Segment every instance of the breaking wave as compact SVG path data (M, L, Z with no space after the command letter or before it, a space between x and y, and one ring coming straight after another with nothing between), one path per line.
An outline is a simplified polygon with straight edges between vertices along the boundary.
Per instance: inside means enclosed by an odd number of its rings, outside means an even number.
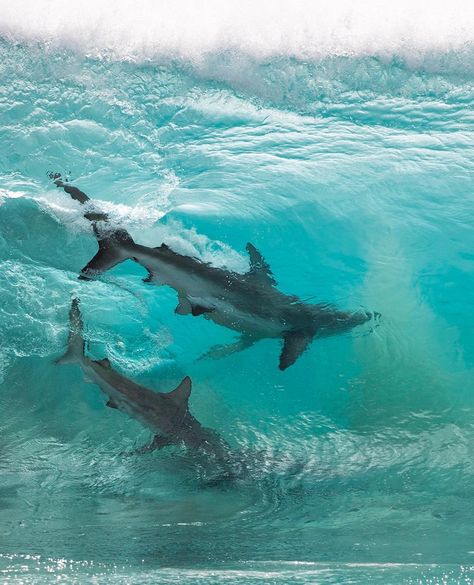
M474 6L466 2L391 2L381 10L380 2L166 2L18 2L0 6L0 407L0 573L13 582L46 582L51 574L72 582L92 578L97 582L204 582L439 583L472 581L472 536L474 331L472 227ZM144 245L157 246L164 242L179 252L242 273L249 269L245 246L249 240L264 254L282 291L347 309L377 310L381 321L342 336L319 340L284 374L278 370L279 341L268 340L219 361L198 359L212 344L233 342L233 333L206 320L174 315L176 296L170 288L144 286L140 266L126 262L94 282L78 281L77 274L97 250L96 240L78 205L50 183L47 172L59 170ZM244 459L246 472L233 483L218 482L215 468L177 448L140 457L125 455L150 439L147 430L105 406L99 391L73 366L56 367L53 360L65 350L70 294L80 295L91 356L108 359L124 374L156 390L169 391L186 373L194 379L191 409L197 419L223 436Z

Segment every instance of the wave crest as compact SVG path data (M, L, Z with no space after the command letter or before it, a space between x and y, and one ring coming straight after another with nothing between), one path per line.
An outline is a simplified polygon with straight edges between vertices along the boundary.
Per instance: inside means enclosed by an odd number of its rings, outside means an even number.
M0 8L0 35L18 41L39 41L55 46L67 46L95 56L109 55L114 58L140 60L168 58L182 58L197 61L211 54L236 50L260 61L280 56L311 60L331 55L377 56L388 58L398 55L414 63L428 53L461 51L474 42L474 5L464 0L457 0L449 3L401 0L390 3L373 0L335 0L328 2L261 0L258 4L247 0L222 2L210 0L204 3L187 0L163 0L158 4L152 0L123 0L119 2L86 0L75 4L54 0L19 0Z

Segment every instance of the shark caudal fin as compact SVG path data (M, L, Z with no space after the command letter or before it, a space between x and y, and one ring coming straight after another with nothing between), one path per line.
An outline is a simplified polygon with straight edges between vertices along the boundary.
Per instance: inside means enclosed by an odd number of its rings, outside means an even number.
M63 190L70 195L72 199L76 200L83 204L90 200L88 196L77 188L69 184L62 179L61 173L57 172L49 172L48 176L54 183L57 187L65 189Z
M85 342L83 336L83 324L79 306L79 298L73 298L69 314L69 328L68 347L64 355L59 358L54 362L57 364L64 364L73 363L81 360L85 352Z
M125 260L132 257L133 255L129 248L135 245L134 241L130 234L123 228L113 226L108 215L95 207L88 196L78 188L71 185L63 179L60 173L49 173L49 177L58 188L62 188L73 199L85 205L86 210L83 216L90 221L99 245L99 251L82 270L79 278L87 280L97 275L110 269Z
M135 245L133 240L126 230L120 229L116 229L112 231L102 232L94 225L94 231L98 240L99 249L96 254L81 271L79 278L85 280L89 279L112 268L118 264L128 259L133 257L133 251L129 248Z

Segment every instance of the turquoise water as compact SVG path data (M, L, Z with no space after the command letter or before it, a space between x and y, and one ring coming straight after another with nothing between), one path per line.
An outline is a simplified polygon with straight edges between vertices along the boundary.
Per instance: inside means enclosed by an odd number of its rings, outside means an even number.
M32 28L34 13L21 25L6 10L0 52L0 581L12 583L46 583L55 578L74 583L463 583L474 583L474 423L474 255L473 250L474 92L471 48L406 45L378 50L302 51L248 47L237 33L232 46L171 45L133 44L139 20L130 12L130 37L105 35L99 19L89 36L69 39L57 22L43 18L52 31ZM98 248L79 206L47 179L48 171L60 171L143 244L158 246L164 241L179 252L244 273L249 267L244 245L250 241L264 254L282 291L313 302L328 301L343 309L378 311L383 315L377 326L364 326L344 335L319 340L286 372L278 371L279 341L264 339L250 349L217 361L197 359L214 344L232 342L235 334L204 319L174 315L176 295L172 288L143 285L144 270L128 261L93 282L78 282L77 275ZM142 456L123 455L151 438L138 423L106 407L99 389L85 380L78 366L56 367L53 362L66 348L68 306L73 292L80 297L92 357L108 357L118 371L158 391L170 391L186 373L194 379L191 410L201 423L216 430L247 462L248 472L233 483L214 485L212 465L178 447Z

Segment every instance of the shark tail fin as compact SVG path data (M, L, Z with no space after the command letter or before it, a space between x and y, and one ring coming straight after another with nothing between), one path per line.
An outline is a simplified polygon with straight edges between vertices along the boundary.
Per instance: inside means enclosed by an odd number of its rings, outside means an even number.
M89 201L90 199L87 195L76 187L75 187L67 183L67 178L64 182L61 173L57 172L49 172L48 175L51 180L53 180L54 184L59 188L63 188L65 192L69 194L71 198L78 201L83 204Z
M102 233L94 226L94 230L98 241L99 249L96 254L81 271L79 279L87 280L95 276L112 268L118 264L128 259L133 257L133 247L135 244L132 238L125 229L116 229L106 234Z
M79 306L79 299L75 297L72 300L71 307L69 313L69 328L68 347L64 355L57 359L55 363L59 365L77 362L84 356L85 350L85 341L83 335L83 324Z
M85 193L62 178L61 174L57 172L52 172L48 174L58 188L62 188L72 199L78 201L82 204L86 204L86 210L83 216L90 221L99 245L99 251L81 271L80 278L86 280L94 276L111 268L121 262L133 256L130 250L135 244L133 238L124 228L120 227L114 226L107 213L105 213L93 206L90 198Z

